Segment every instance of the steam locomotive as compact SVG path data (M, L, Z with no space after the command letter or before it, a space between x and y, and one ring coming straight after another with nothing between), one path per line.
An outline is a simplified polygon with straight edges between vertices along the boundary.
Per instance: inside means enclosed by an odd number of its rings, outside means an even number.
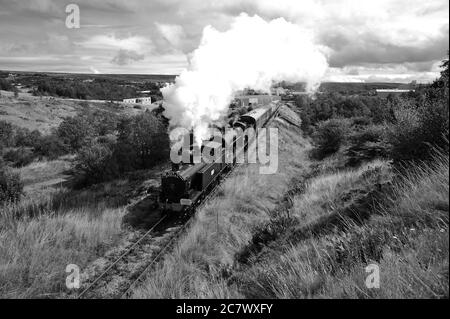
M209 141L202 146L209 148L209 152L215 153L218 160L211 163L202 162L195 164L191 162L173 165L172 170L166 171L162 176L160 193L158 202L163 211L170 212L181 212L186 211L197 206L206 195L214 188L218 181L220 176L231 169L235 165L238 152L247 150L248 145L253 142L248 139L246 135L238 134L229 137L222 138L222 143L215 141ZM280 105L279 103L272 103L268 107L255 109L241 116L234 124L234 129L244 131L250 127L256 130L265 126L271 118L277 115ZM233 145L233 161L225 161L225 145ZM243 150L238 149L238 145L244 145Z

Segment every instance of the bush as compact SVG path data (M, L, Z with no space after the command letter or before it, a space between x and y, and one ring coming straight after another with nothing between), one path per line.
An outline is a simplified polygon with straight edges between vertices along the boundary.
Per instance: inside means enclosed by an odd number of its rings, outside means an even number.
M4 147L14 146L13 145L14 137L14 130L13 125L5 121L1 120L0 121L0 149Z
M0 148L5 147L34 147L38 143L41 136L40 132L36 130L31 131L28 129L19 127L13 124L9 123L5 121L0 121Z
M344 153L347 158L347 165L353 167L365 162L373 160L377 158L387 158L389 151L389 147L386 141L386 127L379 125L371 125L351 134L348 139L349 145Z
M170 144L166 128L162 121L149 112L145 112L144 114L125 119L119 124L119 134L115 154L121 169L125 171L133 169L144 169L149 168L161 161L168 158L169 154Z
M426 103L424 107L420 108L419 112L421 124L421 138L424 140L421 142L427 146L427 158L433 153L431 149L435 147L444 149L448 146L449 132L449 106L448 101L440 100L433 103Z
M65 145L67 145L70 151L78 151L82 147L87 144L94 134L94 132L91 123L89 123L88 119L83 116L76 116L71 118L66 118L59 126L56 132L57 135Z
M51 160L59 157L68 153L68 148L55 134L51 134L46 136L41 137L38 143L35 147L35 151L36 155L46 157Z
M4 159L12 164L12 166L16 167L20 167L25 166L29 164L35 159L35 155L31 148L21 147L19 148L10 150L3 155Z
M13 90L13 86L10 81L9 81L5 79L0 79L0 90L11 91Z
M7 202L15 202L20 199L23 192L23 184L18 173L13 173L9 168L5 167L0 169L0 203Z
M117 137L113 134L107 134L103 136L99 136L97 139L97 141L99 144L103 144L109 147L111 148L109 149L113 149L117 141Z
M317 126L313 134L313 138L316 148L314 154L317 158L321 159L338 151L345 140L345 137L348 131L349 125L349 121L344 119L333 119L321 122Z
M35 147L40 142L41 134L38 130L35 130L31 131L27 129L22 128L18 128L16 131L15 136L15 145L19 147Z
M117 130L117 126L119 122L119 117L117 114L106 112L95 112L91 115L89 115L89 119L91 127L95 130L95 135L102 136L115 133Z
M93 184L113 179L119 175L119 171L115 161L113 158L113 152L109 147L103 144L93 143L91 145L81 148L77 156L77 164L75 168L78 181L77 182L78 186L84 186Z
M392 146L390 153L391 158L398 161L421 157L422 150L420 148L418 132L420 131L420 118L418 110L401 102L394 112L396 121L392 126L388 135L389 142Z
M448 102L442 101L438 101L434 103L427 103L423 106L418 108L402 101L399 106L395 111L395 115L396 121L391 130L389 136L389 142L392 146L390 153L391 158L396 162L424 160L429 159L434 154L433 150L435 147L448 150L449 126L449 109Z
M361 127L367 126L371 124L371 119L367 117L354 117L353 119L352 117L352 122L351 124L352 126Z

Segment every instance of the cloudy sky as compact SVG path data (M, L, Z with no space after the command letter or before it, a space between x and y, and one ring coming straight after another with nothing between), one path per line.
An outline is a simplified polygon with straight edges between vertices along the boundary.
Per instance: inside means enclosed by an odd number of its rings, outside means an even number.
M330 67L325 80L331 81L383 81L406 82L413 80L424 82L432 80L438 75L440 61L447 55L449 44L449 0L379 0L375 1L363 0L210 0L80 0L76 1L46 0L0 0L0 69L13 70L95 73L142 73L177 74L188 65L189 54L199 45L204 27L210 25L219 30L227 30L233 18L243 12L269 20L280 17L309 29L314 33L316 41L327 52ZM66 16L65 7L70 3L75 3L80 7L81 29L69 29L65 26Z

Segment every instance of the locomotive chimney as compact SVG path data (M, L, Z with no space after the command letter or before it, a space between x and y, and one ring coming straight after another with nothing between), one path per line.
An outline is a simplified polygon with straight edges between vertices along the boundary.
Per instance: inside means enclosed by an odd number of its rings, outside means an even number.
M176 172L180 170L181 166L181 164L179 163L172 163L172 171Z

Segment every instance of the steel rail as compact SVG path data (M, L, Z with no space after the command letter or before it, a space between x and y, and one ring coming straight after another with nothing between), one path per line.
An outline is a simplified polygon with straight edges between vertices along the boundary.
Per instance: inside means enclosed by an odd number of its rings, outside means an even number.
M167 216L168 215L165 215L160 219L138 240L129 248L121 255L105 270L87 287L77 296L77 299L81 299L101 278L105 275L120 261L127 255L140 243L155 229L155 227L159 225Z

